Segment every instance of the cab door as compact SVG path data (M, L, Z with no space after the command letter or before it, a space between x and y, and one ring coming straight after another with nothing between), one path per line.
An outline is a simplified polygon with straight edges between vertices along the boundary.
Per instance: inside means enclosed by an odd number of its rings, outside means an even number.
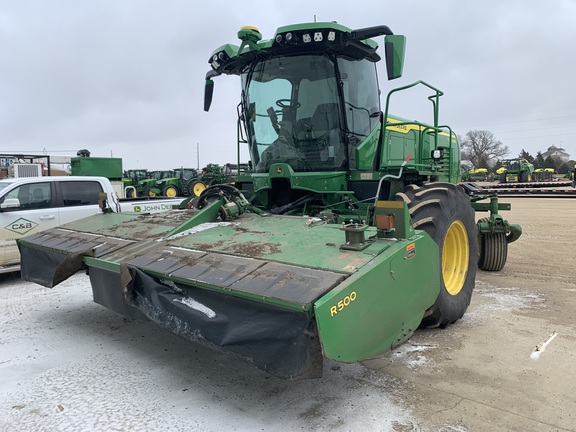
M0 198L0 266L4 267L20 263L20 256L16 243L16 239L58 226L60 223L58 209L55 205L53 183L48 181L23 184L6 191Z

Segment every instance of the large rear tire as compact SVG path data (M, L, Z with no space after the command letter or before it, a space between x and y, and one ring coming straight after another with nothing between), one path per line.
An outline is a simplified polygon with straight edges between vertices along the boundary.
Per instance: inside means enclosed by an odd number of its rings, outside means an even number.
M429 183L421 186L411 185L403 192L397 194L396 199L407 202L414 228L424 230L438 244L440 255L439 263L441 276L440 285L440 292L434 304L429 309L422 320L421 327L445 327L463 316L469 305L475 284L478 262L477 232L474 213L469 198L460 186L448 183Z
M490 271L500 271L506 264L508 252L508 244L505 233L478 233L478 266L481 270ZM488 222L490 218L483 218L478 221L481 222Z

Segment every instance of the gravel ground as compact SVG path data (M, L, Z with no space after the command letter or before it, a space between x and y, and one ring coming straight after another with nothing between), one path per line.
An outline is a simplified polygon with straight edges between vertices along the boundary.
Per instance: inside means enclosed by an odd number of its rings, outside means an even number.
M282 431L287 430L350 431L576 431L575 373L576 333L573 315L576 304L574 229L571 222L576 211L576 201L569 199L509 199L514 208L505 216L525 229L521 239L510 245L508 265L500 273L479 272L474 297L465 318L445 330L419 330L409 342L388 355L362 363L350 365L327 361L323 379L288 383L269 377L248 365L187 342L150 323L127 320L92 302L88 279L80 273L52 290L20 280L18 274L0 276L0 431ZM535 355L534 347L542 343L544 348Z

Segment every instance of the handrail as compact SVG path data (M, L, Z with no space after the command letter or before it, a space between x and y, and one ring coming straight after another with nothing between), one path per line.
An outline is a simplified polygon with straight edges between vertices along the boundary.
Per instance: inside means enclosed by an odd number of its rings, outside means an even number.
M384 114L385 128L384 134L385 134L387 129L389 109L391 96L395 93L401 91L421 85L422 85L436 92L427 98L432 102L433 106L434 128L437 133L438 127L439 99L444 93L440 90L422 80L420 80L411 84L393 89L388 92L386 99L385 110ZM435 145L437 145L437 136L435 136ZM411 124L417 123L419 122L411 122ZM385 139L383 141L386 142Z
M414 87L418 85L423 85L437 92L427 98L432 102L433 106L434 116L434 127L437 128L438 126L439 99L439 97L445 94L442 91L425 82L425 81L420 80L411 84L393 89L389 91L386 100L385 110L384 117L386 122L387 122L389 110L389 104L391 96L394 93L408 89Z
M380 145L386 143L391 128L400 126L413 125L418 127L418 145L420 148L420 155L424 142L424 134L430 134L434 135L434 148L438 148L438 135L443 132L449 134L448 142L449 146L448 151L448 163L452 158L452 154L454 133L450 127L446 125L438 125L439 111L439 98L445 94L442 91L424 81L420 80L410 84L390 90L387 94L384 115L384 125L383 138ZM416 121L401 121L393 122L389 120L389 112L391 97L395 93L418 86L422 85L432 90L434 93L427 98L433 104L433 126ZM382 150L381 146L378 150L379 155ZM451 177L450 169L449 176Z
M129 192L128 191L132 192L133 191L134 191L136 196L137 196L137 191L135 187L133 186L126 186L124 190L124 196L127 197L129 196Z

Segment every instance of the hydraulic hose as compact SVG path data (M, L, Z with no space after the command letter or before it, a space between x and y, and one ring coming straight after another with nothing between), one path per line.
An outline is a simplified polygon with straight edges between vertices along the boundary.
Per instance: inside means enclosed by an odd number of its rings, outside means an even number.
M403 170L408 161L411 159L412 155L413 154L409 154L405 159L401 165L399 173L396 175L389 174L385 175L379 180L377 192L375 197L374 198L374 204L375 206L379 198L382 184L385 179L398 179L402 176Z

